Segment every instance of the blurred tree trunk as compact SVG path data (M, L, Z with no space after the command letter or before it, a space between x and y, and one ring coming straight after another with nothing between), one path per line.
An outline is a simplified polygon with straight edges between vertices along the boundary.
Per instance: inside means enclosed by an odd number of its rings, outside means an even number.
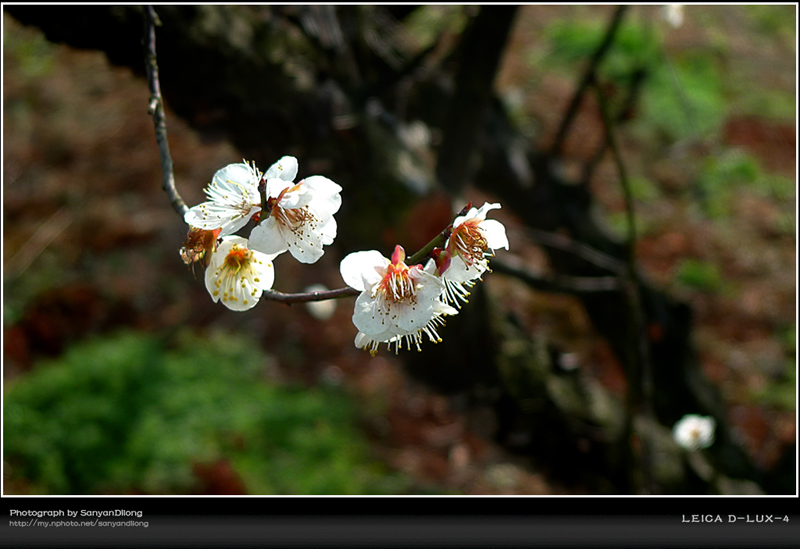
M517 8L484 5L472 17L454 54L432 61L442 48L439 43L413 57L391 41L415 6L156 6L162 26L157 29L158 61L166 104L205 136L229 139L247 159L267 166L284 154L296 154L314 174L318 167L343 186L348 198L342 209L338 242L344 251L386 246L385 238L404 218L412 204L442 188L458 195L470 181L501 201L531 229L568 234L572 239L624 261L626 249L592 221L593 198L586 187L558 176L558 158L530 148L511 122L491 87ZM480 284L469 306L449 321L444 342L406 360L410 374L453 396L466 412L481 410L483 431L518 452L529 455L565 479L576 478L591 491L614 492L627 485L628 471L610 434L619 433L623 410L599 385L554 367L557 351L523 333L513 317L500 310ZM657 443L669 438L669 427L688 411L712 415L718 420L718 441L712 449L715 468L728 477L756 479L765 486L775 486L732 440L719 391L702 375L692 344L691 310L644 282L642 292L656 387L654 406L660 425L652 426ZM135 6L41 6L5 5L4 10L22 22L39 27L51 41L105 52L110 61L144 75L142 7ZM623 363L630 360L625 298L620 291L578 293L598 332L606 337ZM587 277L607 276L609 272L570 253L547 248L558 274ZM409 138L410 121L416 119L442 134L440 148ZM665 491L708 490L688 473L675 477ZM145 98L138 107L147 116ZM433 153L438 163L425 160Z

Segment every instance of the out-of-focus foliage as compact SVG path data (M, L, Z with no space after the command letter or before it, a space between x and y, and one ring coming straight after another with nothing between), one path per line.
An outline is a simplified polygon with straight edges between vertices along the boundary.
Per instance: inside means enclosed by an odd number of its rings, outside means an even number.
M685 259L679 266L676 273L676 278L679 283L683 285L697 290L709 292L715 292L719 290L722 284L722 277L717 266L710 262L691 259Z
M22 76L27 79L33 79L45 76L51 73L56 61L55 51L56 47L41 35L36 35L29 37L21 37L14 33L4 33L4 55L15 58Z
M408 487L404 478L387 474L369 458L367 444L354 422L354 412L346 394L328 387L288 389L261 380L267 359L252 342L224 333L205 339L184 335L172 350L153 337L139 334L123 334L107 339L99 339L76 346L57 361L44 364L9 388L4 401L6 471L12 478L25 479L35 493L62 494L119 493L191 493L199 490L195 468L226 461L239 477L248 494L360 494L401 493Z
M703 207L707 215L715 220L730 216L730 203L733 193L745 189L765 197L783 201L793 199L796 194L794 182L785 177L764 172L757 159L750 155L736 150L730 150L725 153L708 157L699 177L698 185L703 201Z
M779 377L760 390L755 393L755 399L762 404L768 404L788 411L795 410L797 390L797 369L796 344L797 328L795 323L784 330L782 339L786 358L784 370Z
M640 66L653 66L660 61L660 44L652 33L642 26L633 24L625 24L619 29L607 58L600 68L600 74L603 79L619 83L627 82L633 68ZM565 64L585 63L594 53L607 31L607 22L602 20L588 22L561 20L549 26L546 33L550 49L545 62L556 71Z
M606 58L599 68L601 81L624 85L637 69L647 70L647 82L642 95L642 124L651 131L657 131L671 141L715 131L724 120L725 110L718 70L712 58L705 55L692 54L671 63L664 57L660 39L652 27L626 22L620 28ZM550 52L546 59L546 66L556 69L565 64L569 66L584 63L593 54L606 32L606 22L559 21L547 30Z
M706 55L688 55L670 64L663 61L654 67L647 86L642 97L643 120L672 141L716 132L725 119L727 113L720 82L719 69L711 58Z

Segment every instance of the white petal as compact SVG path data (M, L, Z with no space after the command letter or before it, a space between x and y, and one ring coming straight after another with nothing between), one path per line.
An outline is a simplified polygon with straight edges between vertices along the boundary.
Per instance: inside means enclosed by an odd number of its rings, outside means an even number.
M274 268L272 262L273 257L262 254L251 250L251 258L249 262L236 272L232 272L230 268L226 266L226 258L234 244L246 248L247 240L237 236L230 236L225 238L213 255L205 274L205 286L215 303L222 299L224 305L232 310L243 311L254 307L260 298L263 290L271 288L274 281Z
M324 255L323 244L323 238L321 234L312 230L294 231L282 227L281 232L286 242L289 251L293 257L302 263L309 264L314 263Z
M241 163L231 164L217 171L212 180L212 185L216 184L223 188L231 188L236 186L237 184L246 187L257 187L258 183L258 172L246 164Z
M341 198L340 193L343 188L324 176L311 176L302 181L302 186L307 187L313 194L311 206L315 209L326 212L332 215L338 211L341 205Z
M303 207L310 204L313 199L313 194L310 189L301 184L297 185L293 185L292 189L285 193L278 205L285 209L294 209Z
M368 292L362 292L356 300L352 319L354 324L358 330L368 335L379 334L387 331L393 328L392 324L387 321L387 311L382 308L379 300L372 298Z
M416 286L415 302L400 302L392 304L391 309L390 319L400 330L413 331L421 329L427 324L434 315L434 307L439 297L445 289L444 283L438 278L418 269L419 276L414 279Z
M270 178L266 180L266 193L269 198L277 198L278 196L283 190L293 186L294 183L285 181L279 178Z
M296 158L292 156L284 156L277 162L268 169L265 175L267 179L277 178L289 182L294 181L298 171L298 162Z
M249 244L250 248L259 252L273 256L285 252L288 248L279 228L279 224L275 218L269 217L253 229L250 235Z
M508 242L505 227L499 221L493 220L484 220L478 225L486 239L487 245L492 249L508 249Z
M382 275L378 271L384 272L390 261L379 252L375 250L370 251L354 252L345 257L340 264L340 273L344 281L348 286L361 291L370 290L377 283L381 281Z
M501 209L501 205L498 203L484 203L484 205L475 212L476 213L470 217L476 217L480 219L486 219L487 212L493 209Z
M324 222L318 225L316 229L320 236L323 244L328 245L332 244L335 239L337 232L337 223L334 217L331 216Z
M453 226L455 228L462 224L464 221L475 218L482 220L484 220L488 211L494 209L500 209L501 205L497 203L490 204L486 203L479 209L472 207L464 216L460 216L455 219Z
M222 227L221 236L229 235L235 233L248 223L252 215L260 211L260 206L250 206L248 212L238 208L234 208L214 202L206 202L188 210L184 217L185 222L191 226L207 230L213 230Z
M474 261L471 266L465 262L459 254L455 254L451 259L449 267L443 276L451 281L463 283L471 281L481 277L483 273L487 270L487 261Z

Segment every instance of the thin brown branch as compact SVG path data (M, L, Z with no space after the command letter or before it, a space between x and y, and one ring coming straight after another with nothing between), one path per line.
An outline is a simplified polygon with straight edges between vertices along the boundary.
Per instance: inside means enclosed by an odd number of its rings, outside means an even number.
M167 194L172 207L182 218L188 208L176 189L172 161L168 144L166 123L160 87L157 62L156 47L155 27L161 24L152 6L145 6L145 63L150 91L149 112L153 119L162 167L162 187Z
M550 151L550 155L555 157L560 156L564 142L582 101L585 93L596 77L596 72L612 43L627 7L622 5L618 6L602 40L593 54L587 67L571 99Z
M527 228L524 233L530 238L539 244L564 251L572 254L594 265L617 275L625 274L626 264L615 257L606 254L592 247L563 235L531 228Z
M529 271L518 261L499 260L495 258L491 260L490 265L493 272L509 275L519 279L532 288L543 292L562 293L575 295L595 292L618 291L621 287L620 279L614 276L594 277L583 277L562 275L551 277L539 277Z
M647 74L644 68L640 68L633 72L628 88L628 93L623 103L614 119L618 125L626 121L629 114L635 107L643 83ZM588 184L596 167L602 160L608 148L609 142L606 136L591 158L584 167L581 179L582 184Z
M331 290L300 293L284 293L272 290L267 290L263 292L262 299L281 302L287 304L310 302L356 296L360 294L360 290L348 287Z
M624 163L614 135L612 119L609 112L607 101L600 86L595 81L594 86L605 130L607 141L616 165L625 200L626 213L628 221L628 244L626 296L629 310L632 340L635 346L632 352L631 366L636 369L631 372L628 407L640 406L643 414L650 424L654 424L653 395L654 388L650 348L646 331L646 314L643 308L641 293L641 281L636 268L635 251L637 234L636 230L633 197ZM643 476L643 486L646 493L653 494L655 487L652 471L652 436L648 433L641 433L642 449L640 465ZM629 409L627 430L629 435L633 433L633 409Z

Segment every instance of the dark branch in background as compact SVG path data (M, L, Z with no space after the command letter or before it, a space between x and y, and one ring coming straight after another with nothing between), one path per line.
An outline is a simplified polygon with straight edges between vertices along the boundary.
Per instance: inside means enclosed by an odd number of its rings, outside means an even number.
M167 140L167 131L160 89L155 40L155 28L160 22L152 6L145 6L145 29L146 67L151 95L149 112L153 116L163 173L163 187L174 209L182 217L188 209L175 187L172 161ZM587 278L564 276L549 280L536 277L519 266L514 266L496 261L492 263L497 271L520 278L525 283L538 289L560 292L575 293L613 290L619 287L617 280L611 277L601 278ZM451 186L456 186L456 180L466 176L466 162L454 160L457 152L470 151L474 148L474 143L463 143L464 136L474 136L475 130L482 122L480 110L471 109L472 116L464 117L465 112L454 108L452 119L458 130L446 134L459 136L456 140L448 140L443 148L444 161L440 160L439 167L444 166L452 181ZM617 273L620 268L618 261L577 242L540 231L534 231L540 240L575 254ZM495 73L516 9L502 9L494 12L502 15L498 18L490 18L494 23L488 30L495 43L489 55L482 55L486 70ZM360 291L347 287L332 290L301 293L285 293L273 290L264 291L261 298L288 304L310 302L356 296ZM487 78L483 85L476 88L475 79L460 100L466 104L487 103L491 93L492 78ZM434 247L443 245L447 238L447 230L443 232L410 257L407 264L417 264L427 259ZM266 197L264 188L259 188L262 200L262 209L266 211ZM462 52L462 62L466 62L476 51ZM482 29L483 20L479 15L475 22L477 28ZM486 47L485 42L472 40L468 43ZM461 72L463 81L469 72L465 66ZM467 128L463 127L465 119Z
M597 70L613 41L627 7L623 5L617 8L602 41L594 53L584 74L573 95L560 125L550 152L551 157L560 157L563 144L587 89L595 79Z
M614 119L617 125L623 123L629 116L631 112L635 107L639 94L647 74L646 69L640 67L632 73L628 87L628 93L623 103ZM596 167L602 160L609 146L608 139L605 138L592 157L584 167L581 180L584 184L588 184Z
M153 118L162 167L163 187L174 210L183 218L188 208L176 189L172 162L167 139L167 131L159 80L156 51L155 27L161 24L152 6L145 6L145 41L146 57L145 62L150 92L149 113Z
M594 265L618 275L624 274L626 268L625 263L614 257L604 253L592 247L563 235L531 228L526 228L525 232L528 237L542 245L564 251L574 255Z
M514 259L510 263L507 258L500 260L496 258L491 260L490 265L493 272L512 276L520 280L532 288L543 292L562 293L576 295L591 292L619 291L621 284L619 279L613 276L601 277L583 277L564 275L558 275L549 278L539 277L526 270L520 260Z
M613 123L606 98L596 79L593 83L604 124L606 141L612 153L617 169L624 196L628 226L627 282L625 286L625 293L628 303L630 317L632 342L635 346L631 365L636 368L629 377L629 406L638 406L650 425L654 424L652 366L650 358L650 349L646 333L645 314L642 307L641 284L636 268L635 249L637 238L633 197L623 160L613 132ZM641 434L642 446L642 454L641 459L644 488L647 493L654 494L654 488L652 470L652 453L651 434L644 432ZM629 434L633 434L633 410L629 410L626 427Z
M516 14L519 6L481 6L479 12L465 31L459 47L458 56L459 66L454 85L455 94L450 101L443 131L443 138L438 154L436 174L443 187L456 196L463 190L470 175L471 159L477 147L478 138L484 125L491 101L494 78Z

